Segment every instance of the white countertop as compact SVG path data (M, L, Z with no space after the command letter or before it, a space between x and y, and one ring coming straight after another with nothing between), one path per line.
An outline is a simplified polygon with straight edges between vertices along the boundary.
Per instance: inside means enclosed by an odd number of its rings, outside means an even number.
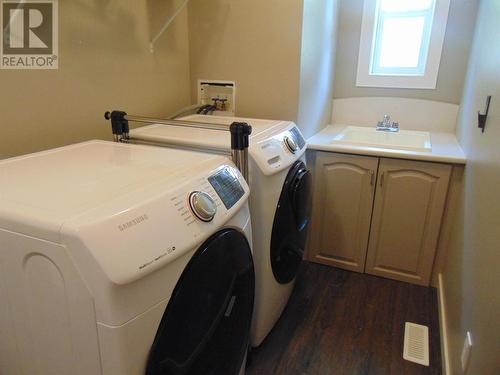
M341 143L333 140L347 125L329 125L308 139L308 150L314 150L344 153L406 159L459 164L466 164L466 157L457 140L455 134L451 133L434 132L430 132L432 151L422 151L404 150L380 147L374 147L361 145Z

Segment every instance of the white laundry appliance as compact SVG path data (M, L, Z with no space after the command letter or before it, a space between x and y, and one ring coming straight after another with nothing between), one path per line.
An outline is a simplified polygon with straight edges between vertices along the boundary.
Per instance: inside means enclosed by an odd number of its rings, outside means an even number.
M251 227L248 204L249 188L236 167L225 157L194 152L99 141L90 141L48 151L0 161L0 373L11 375L51 375L55 374L92 375L222 374L233 375L241 373L248 344L254 297L254 273L251 250Z
M182 119L185 120L208 123L229 124L236 122L245 122L253 126L249 142L249 183L251 188L250 207L252 218L254 259L256 278L255 310L251 333L251 342L254 347L260 345L279 318L293 289L295 277L302 259L310 217L311 199L311 173L306 169L305 158L306 142L294 122L201 115L193 115ZM132 142L144 142L168 145L174 147L188 148L227 154L230 150L230 134L215 130L187 128L155 124L137 128L130 131Z

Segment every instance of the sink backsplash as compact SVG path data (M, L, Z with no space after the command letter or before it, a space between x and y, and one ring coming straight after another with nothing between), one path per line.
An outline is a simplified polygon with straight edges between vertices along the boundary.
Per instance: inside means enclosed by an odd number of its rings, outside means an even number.
M455 133L456 122L459 106L455 104L442 102L425 100L404 98L388 97L355 97L351 98L342 98L333 100L331 124L342 124L358 126L366 126L375 127L378 121L382 119L385 114L390 115L393 120L399 122L401 129L451 133Z

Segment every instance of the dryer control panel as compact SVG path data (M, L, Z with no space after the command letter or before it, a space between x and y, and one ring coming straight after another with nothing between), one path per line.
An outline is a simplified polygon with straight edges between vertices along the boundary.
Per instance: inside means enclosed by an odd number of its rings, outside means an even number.
M265 175L269 175L277 172L290 166L303 155L306 149L306 142L298 128L293 122L285 129L275 130L271 130L271 134L265 133L262 141L255 140L250 146L250 150L253 157L258 166Z

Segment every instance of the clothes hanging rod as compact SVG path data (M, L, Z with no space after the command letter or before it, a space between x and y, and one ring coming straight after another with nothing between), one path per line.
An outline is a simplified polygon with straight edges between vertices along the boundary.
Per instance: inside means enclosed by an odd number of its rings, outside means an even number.
M126 121L143 123L152 124L157 124L173 126L194 128L203 129L215 130L222 131L229 131L230 125L226 124L218 123L200 122L184 120L166 119L162 119L146 117L143 116L129 115L128 114L123 117Z
M129 121L152 124L159 124L169 126L174 126L224 131L230 132L231 138L231 155L234 163L240 171L247 182L249 182L248 149L249 145L249 137L252 131L252 127L248 124L243 122L233 122L231 125L206 123L182 120L158 119L148 117L129 115L123 111L107 111L104 115L105 119L111 121L114 138L116 142L128 142L137 140L130 137L129 132Z

